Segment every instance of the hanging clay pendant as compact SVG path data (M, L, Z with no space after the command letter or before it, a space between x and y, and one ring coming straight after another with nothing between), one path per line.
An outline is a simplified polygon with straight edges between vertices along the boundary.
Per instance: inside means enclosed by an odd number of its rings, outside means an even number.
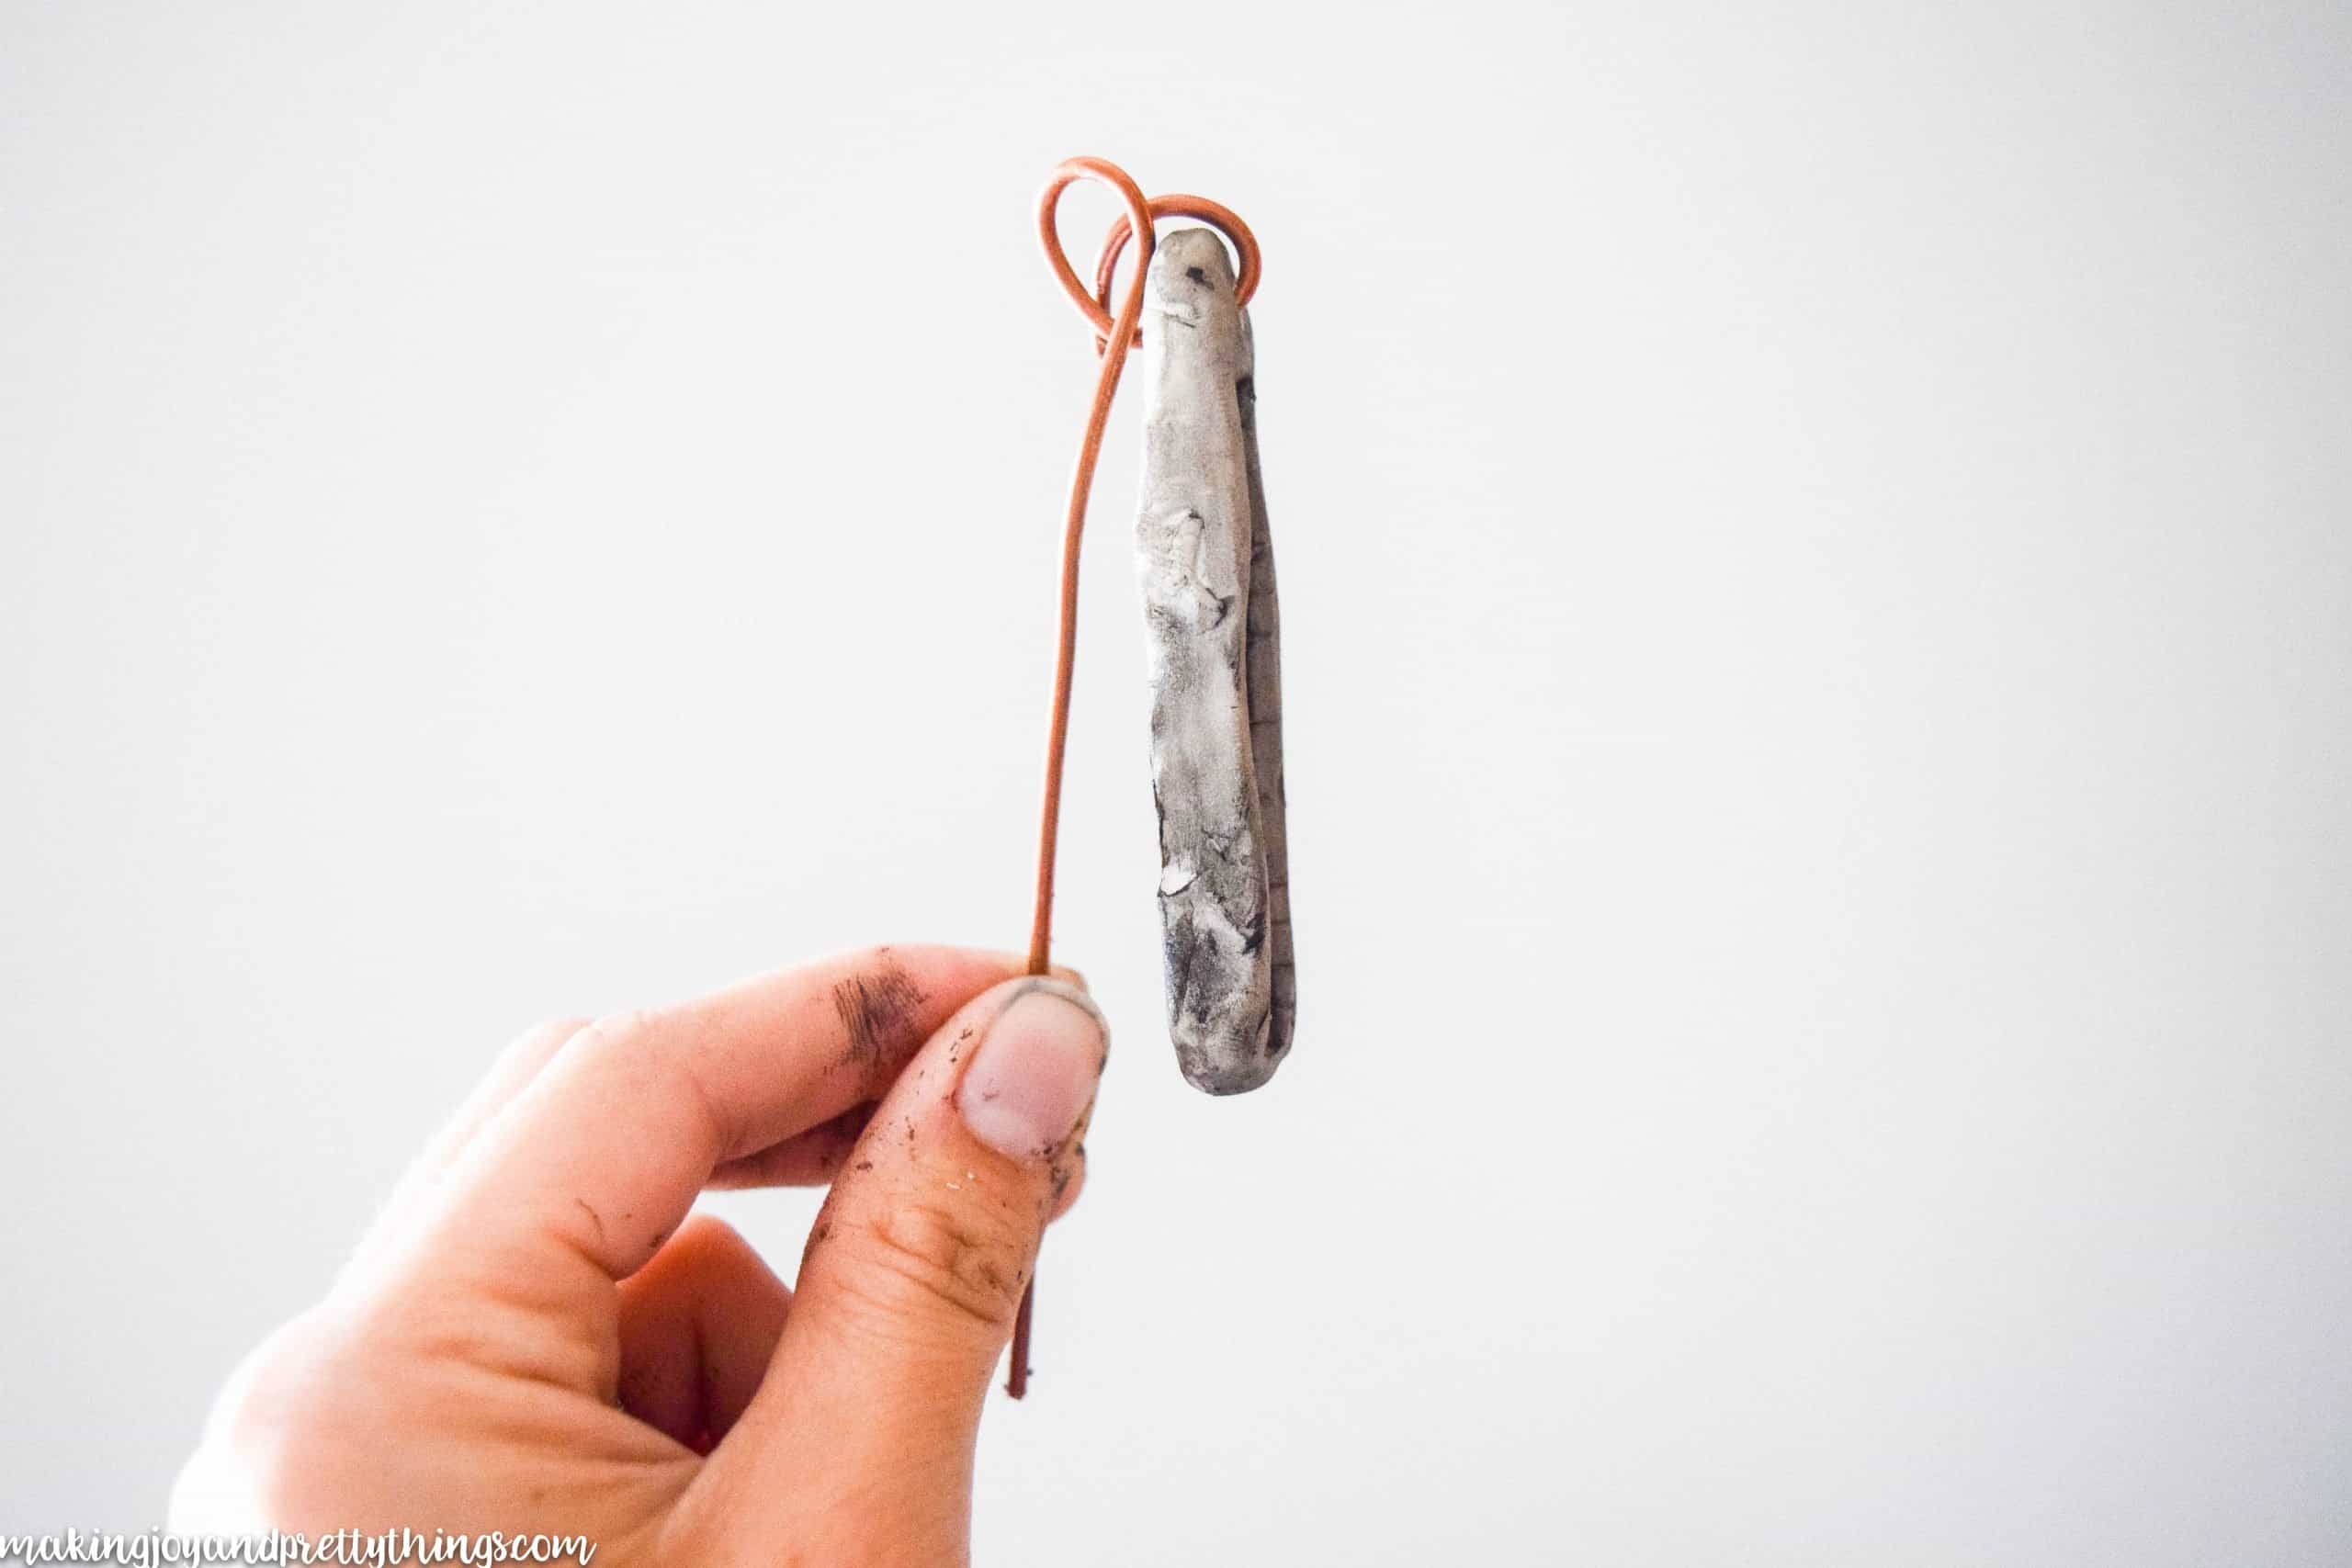
M1166 998L1172 1040L1184 1077L1209 1094L1242 1093L1266 1083L1291 1045L1295 1000L1280 716L1279 644L1275 581L1255 434L1252 337L1224 243L1212 230L1175 231L1159 241L1149 265L1143 321L1145 459L1135 544L1149 637L1152 774L1159 823Z

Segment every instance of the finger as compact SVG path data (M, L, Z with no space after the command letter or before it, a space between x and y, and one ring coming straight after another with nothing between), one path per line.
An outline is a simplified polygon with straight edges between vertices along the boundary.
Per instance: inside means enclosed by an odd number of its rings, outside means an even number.
M877 1108L872 1101L854 1107L821 1124L756 1153L722 1163L712 1173L706 1187L716 1190L826 1184L849 1164L850 1155Z
M715 1168L796 1136L879 1094L922 1040L962 1002L1021 966L1013 956L940 947L891 947L855 953L761 976L681 1006L600 1021L581 1033L475 1140L451 1176L452 1194L433 1218L430 1239L437 1267L493 1280L532 1280L565 1310L593 1304L607 1283L636 1271L680 1223Z
M569 1018L543 1022L527 1031L503 1049L487 1073L406 1168L358 1247L355 1261L372 1257L424 1207L425 1199L478 1134L526 1087L569 1040L588 1025L587 1019Z
M1088 1159L1085 1136L1091 1113L1091 1107L1087 1120L1082 1120L1063 1157L1055 1162L1051 1168L1054 1180L1054 1203L1047 1219L1048 1224L1060 1219L1075 1205L1084 1187L1088 1169Z
M714 1482L745 1498L823 1509L834 1486L870 1495L878 1487L922 1517L966 1495L974 1437L992 1371L1007 1341L1044 1225L1070 1180L1069 1162L1105 1059L1102 1018L1080 991L1047 979L1021 979L993 988L967 1006L927 1043L883 1102L820 1215L802 1265L793 1315L767 1379L732 1441L741 1457L715 1456L734 1475L775 1477L789 1469L802 1490L744 1480ZM821 1475L790 1466L786 1456L815 1441L829 1454Z
M734 1425L752 1398L784 1330L793 1294L735 1230L711 1215L695 1215L637 1273L619 1286L620 1373L617 1391L623 1409L691 1449L707 1453Z
M752 1156L726 1162L715 1169L706 1188L711 1190L825 1185L854 1166L853 1156L858 1140L878 1108L870 1103L856 1107L821 1125ZM1074 1204L1084 1183L1087 1167L1085 1145L1076 1141L1065 1159L1057 1164L1057 1200L1049 1220L1060 1218Z
M870 1103L856 1107L821 1125L752 1156L727 1162L715 1169L706 1188L712 1190L824 1185L854 1166L852 1157L858 1140L878 1108ZM1050 1219L1058 1219L1073 1206L1084 1183L1087 1168L1085 1144L1075 1141L1067 1157L1057 1164L1057 1200Z
M586 1018L565 1018L543 1022L524 1032L501 1052L490 1069L444 1126L429 1141L410 1169L412 1173L441 1171L455 1161L478 1133L537 1077L565 1043L591 1024Z

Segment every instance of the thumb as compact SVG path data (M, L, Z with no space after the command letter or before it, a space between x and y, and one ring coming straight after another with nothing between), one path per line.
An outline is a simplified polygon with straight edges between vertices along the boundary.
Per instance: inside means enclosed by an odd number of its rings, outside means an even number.
M1057 980L1036 977L1004 982L968 1002L913 1058L873 1116L813 1227L788 1323L757 1400L733 1434L772 1487L786 1478L834 1486L870 1508L879 1490L911 1494L890 1504L926 1515L947 1506L958 1531L967 1512L972 1446L993 1370L1008 1341L1045 1225L1080 1174L1080 1143L1106 1055L1103 1017L1082 991ZM803 1510L824 1500L800 1496Z

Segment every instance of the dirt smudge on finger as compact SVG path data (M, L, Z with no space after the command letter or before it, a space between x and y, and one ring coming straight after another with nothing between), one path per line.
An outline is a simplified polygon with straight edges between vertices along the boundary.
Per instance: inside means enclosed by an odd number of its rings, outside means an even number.
M832 1000L848 1039L842 1059L844 1064L870 1066L913 1043L911 1028L926 998L910 976L892 958L884 953L871 971L851 976L832 987Z

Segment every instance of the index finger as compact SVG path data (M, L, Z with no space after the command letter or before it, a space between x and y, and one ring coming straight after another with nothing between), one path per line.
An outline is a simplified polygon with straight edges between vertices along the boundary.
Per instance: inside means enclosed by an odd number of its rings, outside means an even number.
M567 1256L585 1260L610 1280L636 1272L684 1218L715 1167L794 1136L880 1094L920 1044L968 998L1023 969L1013 954L935 946L879 946L756 976L679 1006L606 1018L588 1026L480 1135L450 1175L445 1202L427 1228L439 1264L469 1257L492 1264L501 1278L527 1281Z

